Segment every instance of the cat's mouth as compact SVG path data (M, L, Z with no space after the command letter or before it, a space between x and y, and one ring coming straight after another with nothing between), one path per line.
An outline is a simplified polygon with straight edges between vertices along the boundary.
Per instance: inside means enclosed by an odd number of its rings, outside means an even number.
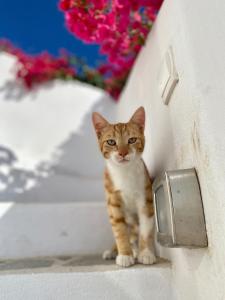
M118 159L118 163L123 163L121 164L129 162L131 160L129 159L124 158L119 160Z

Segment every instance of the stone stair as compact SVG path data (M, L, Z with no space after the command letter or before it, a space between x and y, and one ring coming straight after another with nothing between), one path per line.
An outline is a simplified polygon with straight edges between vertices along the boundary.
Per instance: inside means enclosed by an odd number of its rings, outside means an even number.
M91 254L102 253L105 249L109 249L112 245L113 241L112 231L110 227L106 210L105 203L98 202L94 203L93 202L55 203L32 203L0 203L0 214L3 214L0 218L0 259L7 259L24 258L42 256L83 254Z
M123 269L115 265L114 261L103 261L100 255L95 256L70 256L48 257L0 261L0 299L3 300L43 300L47 299L62 300L87 300L91 299L102 300L143 300L147 299L156 300L171 300L175 299L171 284L171 269L170 264L166 261L159 260L155 265L151 266L135 265L134 267Z
M95 135L91 122L91 112L96 111L101 113L109 120L116 122L118 106L101 90L79 83L55 81L52 85L42 87L31 93L25 93L13 80L11 70L13 66L13 58L8 55L0 54L0 60L2 75L0 81L0 134L1 138L0 151L0 300L124 300L175 300L171 283L171 267L168 262L160 261L152 266L137 265L127 269L122 269L115 265L115 261L102 261L101 253L112 246L113 239L105 205L102 178L104 164L98 149Z

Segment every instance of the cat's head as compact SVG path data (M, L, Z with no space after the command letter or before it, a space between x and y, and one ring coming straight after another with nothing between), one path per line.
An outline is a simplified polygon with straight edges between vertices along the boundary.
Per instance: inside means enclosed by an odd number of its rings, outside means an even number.
M123 123L111 124L97 112L93 112L92 119L93 123L97 136L100 148L101 151L105 159L109 160L118 165L126 165L132 163L135 159L140 157L144 149L145 140L144 136L145 116L145 112L143 107L139 107L135 112L131 118L128 123Z

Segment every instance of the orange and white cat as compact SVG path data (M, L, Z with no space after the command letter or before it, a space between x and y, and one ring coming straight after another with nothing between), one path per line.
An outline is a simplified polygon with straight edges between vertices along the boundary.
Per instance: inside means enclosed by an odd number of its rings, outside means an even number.
M108 212L112 228L116 243L112 250L105 251L103 255L103 259L111 259L116 258L116 262L119 266L128 267L134 264L136 259L139 263L146 264L153 264L156 260L153 247L153 231L154 225L152 191L151 181L147 170L141 157L144 149L145 139L144 135L145 117L145 112L143 107L139 107L131 118L128 123L123 123L111 124L97 112L93 113L92 118L100 149L105 159L106 165L104 180Z

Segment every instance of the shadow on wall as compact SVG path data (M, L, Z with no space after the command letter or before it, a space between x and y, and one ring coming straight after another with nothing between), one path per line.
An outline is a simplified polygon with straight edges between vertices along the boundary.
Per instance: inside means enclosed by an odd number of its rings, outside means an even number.
M15 154L12 150L0 145L0 200L3 200L8 198L11 199L12 193L19 193L23 192L27 189L29 189L36 180L36 176L35 172L26 170L24 170L14 167L14 165L17 161L18 160Z
M46 160L39 160L35 167L29 168L29 166L25 168L21 167L20 160L25 158L17 155L17 147L11 148L7 146L7 141L12 139L6 136L6 142L4 145L4 137L1 141L0 150L0 202L6 202L10 201L21 202L58 202L89 201L103 201L104 197L102 178L102 172L104 167L103 160L98 149L96 139L91 120L91 112L98 111L109 118L114 115L115 107L115 103L107 96L102 92L98 92L98 97L94 96L94 100L89 99L85 105L85 111L79 112L83 104L81 101L70 109L74 109L74 118L80 118L79 123L81 125L74 129L70 127L59 144L51 150L51 157ZM26 139L22 141L22 148L30 147L30 144L34 142L36 136L30 136L29 140ZM60 124L60 119L68 118L57 107L53 107L54 110L58 110L53 117L58 117ZM40 89L40 93L44 90L47 94L50 87L54 89L54 86L48 85ZM17 118L23 118L24 113L29 114L29 105L26 112L20 113L19 108ZM3 108L3 113L10 110L11 101L4 104L10 106ZM3 103L5 95L0 93L0 102ZM89 89L91 94L92 87L86 86L82 86L83 89ZM38 119L31 121L38 124L40 116L37 116ZM23 101L16 101L17 105L21 105ZM73 86L73 93L76 93L76 86ZM52 118L50 110L48 118ZM51 126L51 119L48 124ZM13 110L18 110L14 106ZM10 124L10 119L6 122ZM12 128L12 130L17 130L17 128ZM51 130L55 131L54 126ZM24 156L26 155L26 151L24 151ZM8 100L12 100L11 96ZM55 104L58 105L58 100ZM11 130L8 133L10 136Z
M95 109L113 121L116 107L114 102L102 91L96 88L76 82L65 82L59 81L43 86L31 93L18 92L16 84L12 87L7 80L11 78L6 73L8 64L3 72L4 78L0 76L0 218L0 259L53 255L69 255L79 253L100 253L112 244L112 234L108 221L106 209L103 204L104 198L102 175L104 163L97 146L96 138L91 120L91 114ZM4 65L4 60L2 61L0 55L0 65Z
M21 83L16 82L13 78L13 80L9 79L10 80L6 80L0 87L0 93L2 97L2 99L6 101L10 101L19 102L24 100L28 93L32 95L32 100L35 100L37 97L40 91L39 87L32 87L32 90L27 91L23 86L23 84ZM54 81L50 81L43 84L41 88L48 89L54 88Z
M7 80L0 88L0 92L2 95L4 100L9 101L14 101L19 102L17 101L22 101L25 96L26 96L26 92L22 85L17 84L15 81L11 80ZM32 92L34 96L34 94L36 93Z
M95 110L100 112L108 118L113 117L115 109L115 103L101 91L82 85L56 83L51 90L46 86L41 88L36 100L30 99L23 99L23 101L4 101L0 92L0 134L1 138L0 153L0 258L30 257L52 255L69 255L79 253L99 253L112 244L112 234L108 221L106 209L101 204L104 200L102 176L104 165L103 160L98 149L94 129L92 128L91 113ZM83 97L78 106L75 97L78 93ZM66 102L66 93L69 97L72 92L71 100ZM68 105L72 105L68 109L64 107ZM27 118L27 114L31 114L31 118ZM39 156L39 151L45 154ZM93 227L97 231L93 234ZM59 99L53 99L58 95ZM18 128L22 122L22 128ZM56 88L56 92L52 94ZM85 202L89 202L86 206Z

